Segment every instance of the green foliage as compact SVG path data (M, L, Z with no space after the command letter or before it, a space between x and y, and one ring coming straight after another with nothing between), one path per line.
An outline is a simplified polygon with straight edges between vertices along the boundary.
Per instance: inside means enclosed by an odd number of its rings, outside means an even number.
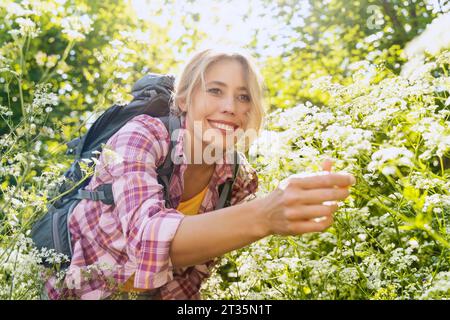
M405 59L399 56L402 49L407 42L424 30L425 26L437 15L426 1L380 1L376 0L350 1L331 0L327 1L314 1L265 1L273 7L268 14L277 16L281 24L286 25L286 37L276 37L272 43L268 43L264 46L281 46L283 50L281 56L269 58L264 74L267 80L271 99L272 109L292 107L298 103L309 101L319 105L327 102L328 96L320 92L311 91L311 80L327 75L331 76L335 80L346 84L351 82L353 73L352 64L366 59L379 67L397 73ZM387 71L378 73L379 78L385 76Z

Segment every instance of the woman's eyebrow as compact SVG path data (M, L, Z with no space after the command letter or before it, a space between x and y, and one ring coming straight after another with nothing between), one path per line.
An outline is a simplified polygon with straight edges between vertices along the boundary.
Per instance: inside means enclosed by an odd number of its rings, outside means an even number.
M212 81L207 84L208 85L215 84L220 86L227 87L228 87L224 82L218 81ZM243 90L247 91L249 90L245 87L240 87L236 88L239 90Z

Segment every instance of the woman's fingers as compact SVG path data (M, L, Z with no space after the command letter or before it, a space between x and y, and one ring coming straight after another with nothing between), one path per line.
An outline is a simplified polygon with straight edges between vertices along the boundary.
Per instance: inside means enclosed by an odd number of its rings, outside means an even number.
M338 209L338 205L334 203L335 204L329 205L308 205L300 206L295 209L286 209L285 213L286 217L289 221L306 220L315 218L331 216Z
M300 205L317 204L321 204L326 201L344 200L349 196L349 192L348 188L336 188L304 190L297 190L293 188L290 188L284 191L283 200L286 208Z
M329 174L298 178L294 177L289 179L288 187L291 187L303 189L315 189L324 188L343 187L347 187L355 184L356 180L353 175L345 173L329 173Z
M331 173L333 161L327 160L322 163L323 172L296 174L291 176L280 183L278 199L281 199L280 206L282 210L272 217L275 233L283 235L297 235L312 232L322 232L333 224L333 213L338 210L338 204L334 201L344 200L350 195L349 187L355 184L356 180L353 175L346 173Z
M312 232L322 232L333 224L333 217L334 216L330 215L319 221L310 220L306 221L300 221L292 223L289 228L289 234L294 235L302 234Z

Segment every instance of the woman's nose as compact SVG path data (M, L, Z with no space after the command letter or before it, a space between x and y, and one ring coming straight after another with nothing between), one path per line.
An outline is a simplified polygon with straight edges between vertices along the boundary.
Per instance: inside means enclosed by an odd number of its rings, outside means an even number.
M227 97L229 98L225 98L222 104L222 111L234 114L235 112L235 104L234 97Z

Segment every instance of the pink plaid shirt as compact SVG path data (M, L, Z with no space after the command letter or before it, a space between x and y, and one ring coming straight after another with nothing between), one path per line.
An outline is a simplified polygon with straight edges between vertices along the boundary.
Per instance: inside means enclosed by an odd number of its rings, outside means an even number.
M111 295L135 273L134 287L152 290L158 293L162 299L201 299L199 292L202 281L208 277L211 268L219 259L213 259L204 264L182 268L173 268L169 254L170 244L184 215L175 209L165 207L163 188L157 181L156 168L162 164L168 151L170 137L164 125L159 119L144 115L139 115L130 121L109 139L98 160L94 175L87 188L91 191L101 184L112 183L115 205L106 205L100 201L82 200L75 208L70 218L69 226L74 254L63 282L58 284L54 275L47 281L45 288L50 299L104 299ZM241 164L232 192L231 205L236 204L254 197L258 185L257 176L253 168L246 162ZM198 214L213 211L218 200L218 186L232 176L232 166L226 163L217 164ZM172 204L177 208L183 192L183 175L187 165L183 150L183 134L180 133L174 155L182 158L181 164L176 165L169 189Z

